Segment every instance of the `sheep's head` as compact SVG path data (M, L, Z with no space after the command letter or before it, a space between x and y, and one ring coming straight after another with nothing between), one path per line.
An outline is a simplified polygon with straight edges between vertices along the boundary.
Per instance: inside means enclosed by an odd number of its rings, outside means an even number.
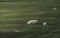
M43 22L43 26L47 25L47 22Z

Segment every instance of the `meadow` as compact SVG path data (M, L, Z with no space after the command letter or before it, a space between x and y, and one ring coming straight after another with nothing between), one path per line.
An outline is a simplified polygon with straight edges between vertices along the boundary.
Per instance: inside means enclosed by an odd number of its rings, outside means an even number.
M19 1L17 2L0 2L0 38L59 38L60 36L59 37L60 33L60 17L59 19L60 15L60 5L59 1L55 2L57 1L52 2L48 2L44 1L43 2L37 1ZM38 19L40 23L41 24L28 25L27 22L28 21L32 19ZM48 30L46 32L46 28L42 26L42 23L46 21L48 24L47 28L48 26ZM55 10L51 8L57 8Z

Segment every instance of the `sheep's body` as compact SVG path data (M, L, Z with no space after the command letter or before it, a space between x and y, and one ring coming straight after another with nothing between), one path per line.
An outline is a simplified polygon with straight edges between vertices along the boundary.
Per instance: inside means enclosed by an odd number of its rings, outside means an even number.
M26 23L28 24L37 24L38 22L38 20L31 20Z

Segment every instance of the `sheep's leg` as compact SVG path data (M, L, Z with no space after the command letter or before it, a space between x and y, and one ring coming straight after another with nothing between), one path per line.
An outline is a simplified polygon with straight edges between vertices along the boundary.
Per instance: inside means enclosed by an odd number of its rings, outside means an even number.
M48 30L48 26L46 24L44 27L43 25L44 31L47 31Z

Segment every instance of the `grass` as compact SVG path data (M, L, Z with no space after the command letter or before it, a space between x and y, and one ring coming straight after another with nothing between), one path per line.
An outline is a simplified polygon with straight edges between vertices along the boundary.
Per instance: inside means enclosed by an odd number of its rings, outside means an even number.
M60 23L59 25L60 21L60 17L59 19L60 15L60 10L59 12L60 8L60 4L58 3L59 4L55 3L51 4L52 3L41 3L34 1L36 2L30 2L32 1L28 2L23 2L25 1L21 2L0 2L0 37L3 38L59 38L60 36L59 37L60 33L60 25L59 27ZM29 20L31 20L32 19L38 19L41 23L41 24L33 25L28 25L25 23ZM47 31L44 29L47 29L42 26L42 21L43 23L45 20L48 24L48 30ZM51 9L54 7L58 8L55 10ZM20 32L13 32L17 30Z

